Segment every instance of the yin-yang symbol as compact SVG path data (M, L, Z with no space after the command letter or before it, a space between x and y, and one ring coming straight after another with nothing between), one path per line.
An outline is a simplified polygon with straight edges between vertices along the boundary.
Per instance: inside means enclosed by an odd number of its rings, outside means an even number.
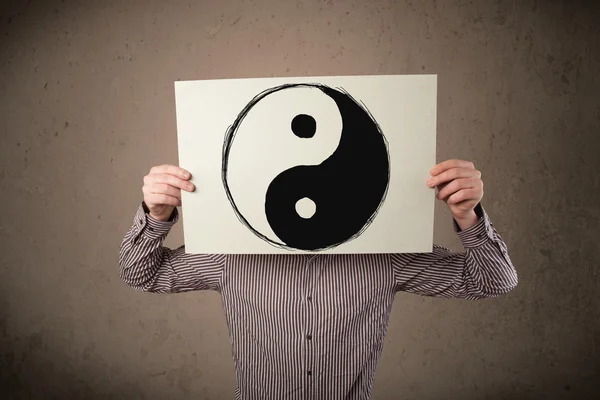
M257 95L246 105L226 132L223 150L222 178L226 194L239 220L257 236L275 246L291 250L320 251L332 248L356 238L367 229L385 200L390 178L390 163L387 142L381 129L364 104L357 102L345 89L329 87L321 84L288 84L269 89Z

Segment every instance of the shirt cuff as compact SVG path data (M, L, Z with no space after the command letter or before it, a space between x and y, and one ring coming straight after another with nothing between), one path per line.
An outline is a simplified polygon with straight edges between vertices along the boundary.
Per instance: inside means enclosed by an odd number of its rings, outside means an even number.
M163 238L168 234L173 226L178 221L179 217L178 209L174 208L172 215L168 221L159 221L151 217L146 206L143 202L137 210L134 222L134 226L137 232L135 236L143 236L151 240L155 240Z
M453 224L455 232L461 240L464 247L467 248L473 248L478 247L491 240L493 240L493 228L490 219L480 203L475 207L475 211L479 219L474 225L462 231L456 222L453 218Z

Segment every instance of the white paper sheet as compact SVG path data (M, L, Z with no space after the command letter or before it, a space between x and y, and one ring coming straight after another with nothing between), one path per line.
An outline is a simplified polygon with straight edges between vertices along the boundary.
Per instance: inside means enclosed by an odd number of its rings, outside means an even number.
M385 253L430 252L432 248L435 191L426 186L430 168L435 164L437 75L391 75L377 76L313 77L185 81L175 82L178 141L180 166L190 171L197 189L192 193L182 192L183 226L186 252L222 254L248 253Z

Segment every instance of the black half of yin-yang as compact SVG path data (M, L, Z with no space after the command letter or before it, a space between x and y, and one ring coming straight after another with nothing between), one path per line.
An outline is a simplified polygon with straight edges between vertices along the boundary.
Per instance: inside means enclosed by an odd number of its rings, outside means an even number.
M341 115L343 126L339 145L331 156L318 165L300 165L284 171L274 178L266 193L265 210L268 222L274 232L286 246L303 250L321 250L333 247L354 238L364 231L373 219L385 197L389 180L389 161L386 142L378 126L369 113L347 94L324 86L317 87L335 101ZM302 198L308 198L316 204L316 211L312 217L304 218L297 213L296 204Z

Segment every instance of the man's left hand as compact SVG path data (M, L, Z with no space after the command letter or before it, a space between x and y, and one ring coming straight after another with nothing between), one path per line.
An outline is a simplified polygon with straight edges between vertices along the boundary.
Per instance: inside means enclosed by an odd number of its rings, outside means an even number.
M461 229L464 230L475 224L479 220L474 210L481 200L483 196L483 183L481 179L481 172L477 170L472 162L453 159L442 162L433 167L430 171L431 178L427 181L427 185L432 188L437 187L438 191L437 198L444 201L448 206L454 218Z

